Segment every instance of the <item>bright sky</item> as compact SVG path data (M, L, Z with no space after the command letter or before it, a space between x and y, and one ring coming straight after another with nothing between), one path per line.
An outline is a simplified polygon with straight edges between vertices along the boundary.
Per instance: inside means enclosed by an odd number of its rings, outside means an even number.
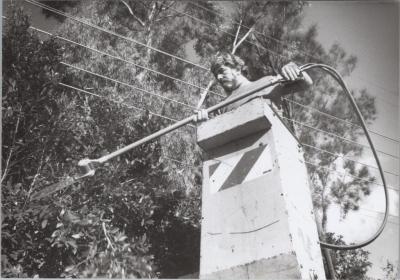
M358 56L358 66L351 77L344 81L352 88L367 88L372 95L376 96L377 114L377 119L369 128L374 131L393 138L399 138L399 89L399 3L351 2L310 2L310 6L307 10L303 24L307 26L313 23L317 23L319 33L318 38L325 47L331 46L334 42L338 42L350 53ZM383 191L381 186L376 186L373 192L361 205L363 209L351 214L344 222L338 222L339 212L338 208L332 208L329 214L331 221L328 225L328 229L344 235L346 241L362 241L369 237L377 228L383 216L375 211L383 211L384 207ZM390 216L386 228L379 238L365 249L371 252L370 260L374 264L368 275L374 277L382 277L381 267L386 264L386 259L397 263L399 259L399 221L398 217L399 209L398 177L389 174L385 174L389 184L397 190L389 189L390 205ZM399 156L399 144L378 136L373 136L374 143L377 149ZM399 174L399 163L398 159L379 154L384 170ZM366 154L364 160L372 165L376 165L371 155Z

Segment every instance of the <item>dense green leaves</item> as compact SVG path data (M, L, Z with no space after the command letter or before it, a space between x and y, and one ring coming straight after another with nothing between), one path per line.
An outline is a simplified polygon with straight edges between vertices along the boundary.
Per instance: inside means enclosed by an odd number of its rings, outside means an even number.
M174 175L178 167L162 157L162 148L159 141L149 143L107 164L98 170L96 176L77 183L70 187L37 201L30 199L32 194L53 183L60 182L76 172L76 163L84 157L95 158L135 141L169 124L148 113L133 112L129 107L104 99L88 97L57 85L58 81L75 85L84 84L90 79L66 71L58 64L63 53L59 43L52 39L43 42L28 30L28 20L20 11L16 11L5 27L3 38L4 81L3 86L3 156L2 201L3 205L2 244L2 275L8 277L26 276L57 277L69 276L80 277L145 277L168 276L173 277L198 270L199 246L199 199L197 190L186 191L181 180L175 179ZM101 93L108 93L108 98L120 98L114 87L100 80L90 86L103 86ZM77 53L63 54L64 58L81 54ZM97 69L102 72L111 68L111 66Z
M336 276L339 279L368 279L366 275L367 271L373 264L368 260L369 252L362 249L355 249L357 250L345 251L336 251L332 253ZM343 240L343 236L336 236L331 233L326 234L327 242L338 245L342 245L346 244Z

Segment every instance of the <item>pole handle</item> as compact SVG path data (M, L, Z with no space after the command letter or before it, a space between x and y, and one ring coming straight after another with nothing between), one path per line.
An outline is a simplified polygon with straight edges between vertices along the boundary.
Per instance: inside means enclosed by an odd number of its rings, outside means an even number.
M188 117L175 123L168 127L162 129L137 141L126 146L107 155L101 157L97 159L84 159L84 165L88 165L92 163L102 164L109 160L122 154L132 149L148 142L166 134L183 126L192 122L195 122L197 118L197 114ZM246 92L231 99L223 101L217 104L206 109L207 113L212 113L220 109L244 98L263 89L274 85L279 83L284 80L279 76L277 76L270 80L266 83L252 90ZM87 176L93 176L94 172L90 172Z

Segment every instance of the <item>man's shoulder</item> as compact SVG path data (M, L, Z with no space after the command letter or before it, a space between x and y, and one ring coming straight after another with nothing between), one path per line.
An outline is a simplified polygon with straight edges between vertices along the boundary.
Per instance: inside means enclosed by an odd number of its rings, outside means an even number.
M236 95L264 86L269 84L276 80L276 76L266 76L254 81L252 81L244 86L239 88L238 90L234 92L235 94ZM267 92L271 90L269 87L267 87L260 91L264 92L266 91Z

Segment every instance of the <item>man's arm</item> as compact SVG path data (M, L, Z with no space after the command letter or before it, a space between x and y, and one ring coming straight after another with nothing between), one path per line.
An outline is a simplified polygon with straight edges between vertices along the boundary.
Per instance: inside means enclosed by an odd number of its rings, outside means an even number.
M310 76L305 72L301 72L300 68L295 64L295 63L291 62L283 66L281 71L282 75L283 78L288 81L293 81L284 84L283 90L282 94L284 95L301 91L303 91L309 88L313 83L313 82Z
M311 77L305 72L301 72L300 68L296 64L292 62L282 67L281 74L276 77L281 78L286 81L273 87L270 91L263 96L266 98L270 99L275 102L279 103L280 98L286 95L306 90L313 84Z

